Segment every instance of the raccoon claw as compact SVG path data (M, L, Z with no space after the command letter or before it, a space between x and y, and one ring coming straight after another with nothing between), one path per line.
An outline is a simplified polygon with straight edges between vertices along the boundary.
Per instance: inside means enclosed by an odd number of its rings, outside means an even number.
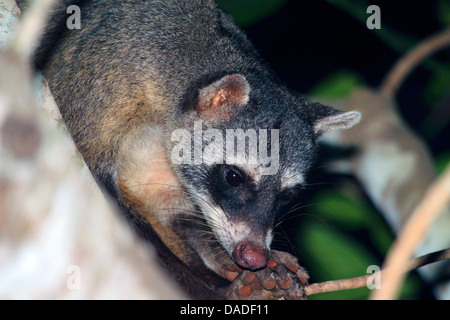
M249 300L264 299L273 299L300 300L306 299L303 288L308 282L309 277L307 273L298 263L296 258L288 253L273 250L266 267L257 271L244 270L233 280L226 294L229 299Z
M286 252L279 251L275 250L272 250L271 256L268 263L267 267L273 269L279 273L284 275L286 271L280 271L284 268L291 272L295 274L302 285L306 285L309 279L309 275L305 269L298 264L297 258Z

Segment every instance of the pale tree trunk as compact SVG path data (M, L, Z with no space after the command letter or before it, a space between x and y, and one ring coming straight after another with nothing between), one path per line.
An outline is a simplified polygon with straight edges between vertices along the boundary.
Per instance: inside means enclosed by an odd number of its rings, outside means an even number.
M106 201L82 160L63 124L57 108L44 79L40 79L41 111L36 106L32 76L30 71L23 62L25 57L19 55L17 49L0 53L0 299L168 299L184 297L151 256L150 249L137 238L123 218L116 212L114 206ZM17 19L19 10L14 6L14 1L0 1L1 15Z

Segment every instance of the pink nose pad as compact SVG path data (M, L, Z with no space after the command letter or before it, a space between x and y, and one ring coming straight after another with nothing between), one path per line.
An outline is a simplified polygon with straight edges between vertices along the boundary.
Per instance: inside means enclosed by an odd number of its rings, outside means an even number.
M234 259L239 266L245 269L256 270L265 267L267 263L269 254L267 249L256 246L252 243L247 241L242 241L237 244L232 254Z

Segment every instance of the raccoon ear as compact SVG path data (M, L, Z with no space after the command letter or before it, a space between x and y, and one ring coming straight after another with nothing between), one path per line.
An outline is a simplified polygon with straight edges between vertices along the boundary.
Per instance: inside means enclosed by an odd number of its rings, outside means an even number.
M319 104L315 104L314 111L315 117L313 118L314 124L314 131L317 136L319 136L331 130L342 129L346 129L350 128L356 124L361 120L361 113L357 111L351 111L345 112L337 110L331 107Z
M236 108L240 108L248 103L249 97L250 87L245 77L239 74L226 76L216 81L204 88L200 90L198 98L197 112L203 116L210 118L219 118L226 121L235 112Z

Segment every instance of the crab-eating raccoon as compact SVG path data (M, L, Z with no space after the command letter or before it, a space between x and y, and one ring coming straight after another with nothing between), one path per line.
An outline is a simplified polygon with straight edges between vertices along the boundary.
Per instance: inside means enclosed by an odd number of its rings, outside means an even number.
M287 210L304 184L308 170L314 161L316 140L323 132L351 127L361 119L358 112L342 112L316 102L290 90L277 78L233 20L218 8L212 0L92 0L88 1L67 1L58 5L36 56L36 63L46 77L63 117L83 157L99 183L116 199L127 217L142 237L149 240L158 248L162 263L193 298L227 297L231 298L274 297L263 293L274 289L270 285L262 285L250 294L242 294L242 274L255 274L262 284L266 284L277 271L279 277L296 282L301 267L289 268L290 261L295 265L293 256L270 249L274 224L278 216ZM71 4L79 5L81 15L81 29L68 30L65 24L67 18L66 7ZM278 296L286 296L289 286L278 285ZM288 268L293 274L274 268L273 261Z

